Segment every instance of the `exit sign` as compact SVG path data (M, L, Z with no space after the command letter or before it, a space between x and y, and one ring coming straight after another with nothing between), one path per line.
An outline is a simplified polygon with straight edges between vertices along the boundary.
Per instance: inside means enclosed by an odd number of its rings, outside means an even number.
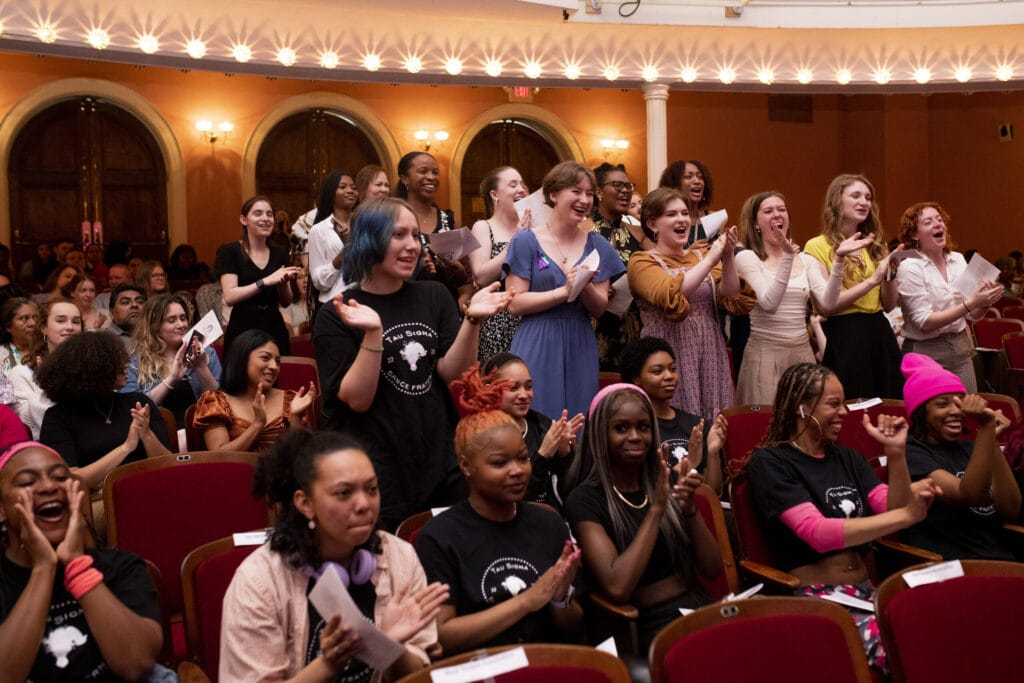
M521 85L504 88L508 93L510 103L511 102L532 102L533 96L535 90L532 86Z

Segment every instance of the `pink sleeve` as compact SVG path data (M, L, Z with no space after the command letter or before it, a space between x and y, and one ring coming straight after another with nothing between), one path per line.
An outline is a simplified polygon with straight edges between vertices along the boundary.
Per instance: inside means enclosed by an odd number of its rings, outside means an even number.
M873 513L880 514L888 510L888 503L887 499L888 489L888 485L883 483L878 485L868 493L868 501Z
M780 516L780 521L793 531L798 538L820 553L838 550L844 547L844 520L837 518L826 518L813 503L805 502L787 509Z

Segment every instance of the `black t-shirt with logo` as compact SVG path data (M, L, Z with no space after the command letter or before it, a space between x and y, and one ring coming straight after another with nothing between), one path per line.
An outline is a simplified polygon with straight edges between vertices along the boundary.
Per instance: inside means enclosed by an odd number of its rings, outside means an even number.
M680 459L688 455L690 438L693 428L698 425L701 420L700 416L675 408L675 416L670 419L658 418L659 434L662 445L668 445L671 459L669 465L673 466L678 463ZM708 436L712 424L711 420L706 420L703 431L702 459L698 470L703 473L707 468L708 450Z
M865 457L853 449L835 444L826 444L823 458L807 455L788 444L755 450L746 468L753 500L763 523L768 543L784 571L814 563L830 553L819 553L803 541L780 520L780 515L794 506L810 502L826 517L843 519L873 515L868 499L869 493L881 483ZM859 551L866 552L866 546Z
M992 503L969 507L948 504L936 499L930 507L926 520L903 531L902 538L908 543L938 553L945 559L984 559L1014 561L1014 554L1004 547L1000 547L999 535L1003 522ZM906 450L906 459L912 482L923 479L936 470L944 470L962 479L973 449L973 442L963 441L929 444L910 437Z
M415 547L429 582L439 581L450 586L449 604L454 606L458 617L486 610L526 590L557 561L569 536L565 523L551 511L529 504L520 504L514 519L508 522L491 521L477 514L467 501L462 501L427 523L416 538ZM482 647L519 643L557 642L562 639L554 627L549 608L545 607L528 615Z
M65 589L63 579L63 566L59 566L55 576L50 605L39 650L28 679L39 683L92 681L115 682L122 680L110 671L91 632L81 605ZM125 551L102 549L91 549L86 552L94 558L93 566L103 574L103 583L129 609L139 615L159 623L160 617L155 590L144 563L135 555ZM13 563L0 552L0 622L8 617L28 583L32 570Z
M354 288L343 295L375 310L381 318L384 338L380 374L374 399L368 411L357 413L337 398L338 385L355 360L363 338L362 330L346 326L332 306L324 306L316 317L313 336L323 396L323 428L347 432L359 440L374 463L381 487L382 518L393 523L429 507L431 494L455 468L453 441L455 414L449 391L435 370L438 361L453 344L461 324L456 305L444 286L436 282L405 282L399 291L386 295L371 294Z

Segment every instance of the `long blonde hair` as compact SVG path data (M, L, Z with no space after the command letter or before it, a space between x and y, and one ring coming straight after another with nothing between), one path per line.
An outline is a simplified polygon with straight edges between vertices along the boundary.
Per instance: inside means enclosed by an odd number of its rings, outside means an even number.
M158 381L164 377L169 369L164 356L167 346L159 334L166 312L170 305L177 304L181 306L187 317L190 309L180 296L173 294L159 294L147 300L143 306L139 320L133 331L134 350L138 363L138 382L140 386Z
M840 227L843 215L842 206L842 199L845 189L856 182L861 182L867 187L872 196L870 213L863 223L857 226L857 230L865 237L870 233L874 233L873 242L867 248L869 256L876 264L888 255L884 232L875 195L875 189L869 180L861 174L842 174L833 179L827 191L823 211L823 228L822 232L834 253L847 236L842 234ZM847 262L854 264L853 268L847 266L844 273L844 289L862 280L866 273L866 264L859 253L854 253L847 256Z

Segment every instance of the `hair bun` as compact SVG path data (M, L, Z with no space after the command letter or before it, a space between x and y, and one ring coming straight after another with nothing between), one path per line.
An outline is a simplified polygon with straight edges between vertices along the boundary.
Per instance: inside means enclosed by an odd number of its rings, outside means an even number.
M480 363L477 362L465 371L460 379L453 381L450 388L458 410L460 417L491 411L500 411L502 406L503 391L513 385L509 380L497 379L497 369L482 377L480 370Z

